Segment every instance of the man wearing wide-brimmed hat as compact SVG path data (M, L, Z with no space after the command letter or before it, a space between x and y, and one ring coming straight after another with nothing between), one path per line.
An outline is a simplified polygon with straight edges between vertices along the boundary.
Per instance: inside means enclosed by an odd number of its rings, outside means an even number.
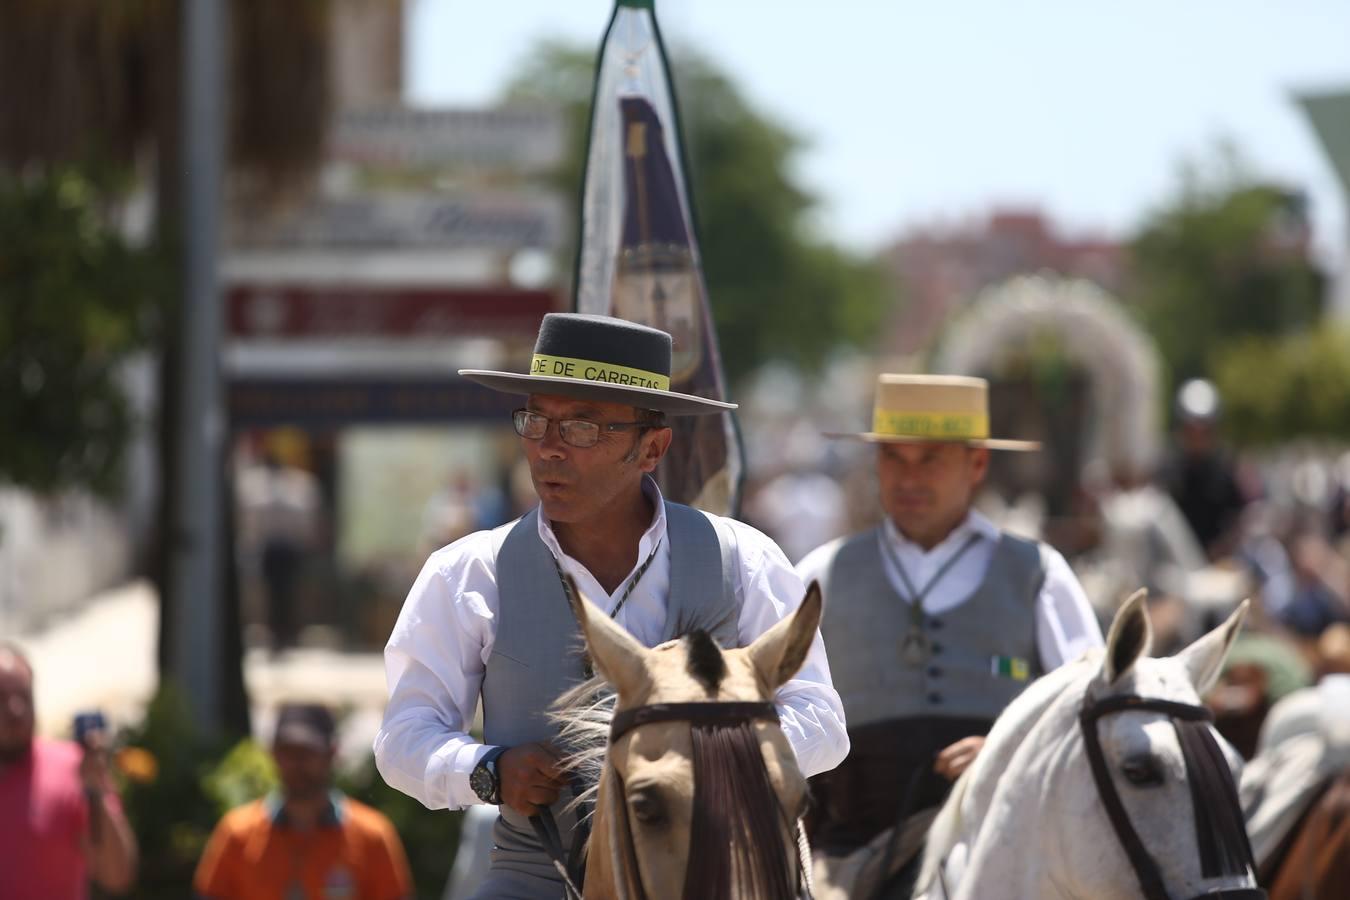
M1008 535L971 507L988 469L990 452L1036 450L1037 443L989 437L986 381L970 377L882 374L877 384L871 431L829 436L875 442L883 522L877 528L824 545L806 556L797 568L804 580L822 583L825 611L821 629L831 656L834 682L844 703L852 748L849 759L815 785L821 820L815 831L816 846L845 850L860 846L895 821L911 781L911 812L941 802L949 783L972 761L996 715L1036 676L1103 642L1099 626L1082 590L1062 556L1048 546Z
M472 534L432 554L411 590L385 651L390 700L374 749L384 779L432 808L499 804L490 875L475 898L557 898L562 885L528 818L550 806L568 844L567 798L550 741L555 731L545 714L552 701L586 674L578 630L566 598L564 576L648 647L701 628L727 647L746 645L796 608L805 594L802 583L778 547L748 525L664 501L650 475L672 444L667 416L721 413L735 405L670 391L671 337L665 332L607 317L554 313L543 320L528 374L462 369L461 374L495 390L524 395L513 419L540 503L517 522ZM807 776L830 769L848 753L842 713L818 634L803 669L775 697L784 729ZM481 696L484 741L467 734Z

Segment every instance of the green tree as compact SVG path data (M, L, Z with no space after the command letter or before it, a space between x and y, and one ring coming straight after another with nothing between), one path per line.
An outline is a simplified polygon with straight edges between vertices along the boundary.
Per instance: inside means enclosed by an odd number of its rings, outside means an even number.
M722 71L707 58L687 50L671 54L680 109L705 276L728 377L735 379L769 359L782 359L813 369L839 344L870 346L878 333L887 299L879 269L813 234L808 221L816 202L795 180L790 169L804 141L767 115L754 109ZM554 104L566 110L571 130L568 156L555 176L557 186L572 197L579 195L587 136L586 131L594 69L594 52L546 41L526 55L522 71L506 89L507 100Z
M119 487L123 450L134 424L119 373L130 355L146 346L151 338L163 292L162 271L152 252L132 248L109 222L101 203L106 193L91 179L69 169L26 177L0 175L0 308L0 435L0 480L48 494L71 488L89 488L109 496Z
M1311 332L1274 338L1249 336L1226 345L1216 357L1215 382L1225 401L1225 429L1237 443L1249 446L1270 445L1296 438L1350 439L1350 330L1327 323Z
M1221 351L1236 338L1285 334L1310 328L1322 314L1323 278L1307 256L1307 220L1302 197L1295 192L1251 177L1231 156L1221 175L1208 181L1192 174L1184 179L1180 197L1149 219L1131 245L1133 282L1130 293L1144 322L1156 340L1175 381L1210 375Z
M166 288L155 333L160 364L158 426L160 493L149 569L160 595L160 674L172 675L171 643L179 611L169 583L169 544L176 507L176 453L180 318L174 285L180 244L182 32L184 0L4 0L0 5L0 171L60 180L68 169L136 171L138 162L153 157L154 171L143 175L154 184L156 236ZM321 153L329 120L334 0L228 0L227 15L228 168L232 203L262 209L307 179ZM52 409L43 424L51 425L67 413L63 427L76 427L76 452L51 443L53 431L5 429L0 452L28 461L23 472L1 472L36 488L43 454L85 458L79 467L67 462L60 484L89 477L95 486L108 483L127 423L116 383L95 378L99 371L113 372L117 336L140 331L139 309L117 324L118 312L129 312L119 291L123 259L105 247L97 259L66 251L81 246L81 234L53 234L54 256L43 265L73 267L67 273L45 272L36 298L42 310L40 319L21 323L23 328L49 328L64 315L73 333L52 338L59 345L26 351L69 356L72 347L89 346L93 355L80 357L79 382L66 384L64 373L30 364L23 371L29 390L42 379L37 403ZM248 734L248 705L243 682L238 596L232 565L224 567L221 675L226 730ZM232 529L227 502L221 558L232 559ZM89 282L104 277L113 289L110 299L91 294ZM17 381L0 381L0 395L17 389ZM102 277L93 270L94 261L113 266ZM10 247L0 244L0 279ZM88 216L71 215L67 224L92 221ZM106 195L91 204L107 204Z

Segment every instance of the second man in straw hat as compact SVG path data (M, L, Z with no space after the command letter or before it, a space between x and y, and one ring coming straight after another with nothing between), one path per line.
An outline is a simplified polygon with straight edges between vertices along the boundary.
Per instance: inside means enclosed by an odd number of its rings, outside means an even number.
M1039 448L1032 442L989 437L986 382L968 377L885 374L877 384L871 430L830 436L875 443L883 522L874 529L824 545L806 556L797 567L805 582L820 581L826 606L821 629L829 649L834 684L844 703L852 750L842 766L812 781L819 815L812 842L825 851L846 852L861 846L895 822L903 804L911 812L940 805L951 782L972 762L996 716L1033 678L1103 643L1100 629L1082 589L1062 556L1049 546L1009 535L971 507L988 471L991 450L1026 451Z

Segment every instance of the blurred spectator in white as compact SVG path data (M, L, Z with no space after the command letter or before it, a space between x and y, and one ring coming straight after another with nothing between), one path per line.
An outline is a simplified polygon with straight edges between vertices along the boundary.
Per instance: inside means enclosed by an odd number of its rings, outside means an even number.
M797 562L809 551L844 533L848 527L845 491L835 479L819 470L826 456L826 446L817 429L801 420L789 430L782 447L783 470L765 483L746 502L746 514L778 544L790 561Z
M1197 614L1186 603L1197 574L1209 564L1191 528L1171 496L1152 481L1141 467L1120 458L1108 470L1105 463L1090 468L1084 478L1086 492L1095 502L1098 521L1096 542L1091 552L1076 563L1100 620L1110 622L1119 601L1142 586L1148 590L1156 646L1162 654L1202 634Z
M1296 827L1333 777L1350 767L1350 674L1330 673L1315 686L1292 693L1271 709L1260 737L1258 755L1244 767L1240 795L1255 860L1262 870L1270 868Z
M279 439L268 442L259 462L244 467L238 476L236 492L239 515L239 541L242 554L260 576L273 652L295 645L297 639L300 576L310 555L319 543L322 525L322 500L318 482L314 475L294 463L294 452L285 451L290 444Z
M1203 549L1182 512L1169 494L1151 481L1146 473L1121 462L1114 467L1104 488L1096 490L1102 522L1101 552L1118 566L1125 581L1135 587L1146 587L1152 595L1184 596L1187 576L1205 566L1207 561Z
M439 549L478 529L477 514L474 505L474 490L471 478L463 471L451 473L444 486L429 498L423 508L420 541L420 555L427 556Z

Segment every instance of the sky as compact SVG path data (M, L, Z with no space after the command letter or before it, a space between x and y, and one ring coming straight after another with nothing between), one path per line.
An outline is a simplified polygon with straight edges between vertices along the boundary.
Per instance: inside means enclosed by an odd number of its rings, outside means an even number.
M1317 250L1338 270L1350 255L1344 194L1294 96L1297 92L1350 88L1350 4L1342 0L1129 0L1049 0L919 3L890 0L658 0L657 12L668 46L693 45L727 71L752 103L808 142L796 165L800 182L821 200L815 225L826 238L866 253L910 228L978 221L993 208L1040 208L1066 236L1124 237L1177 191L1181 164L1214 162L1221 142L1233 142L1254 172L1304 190L1311 200ZM410 102L440 105L489 105L540 38L560 37L594 48L613 8L608 0L407 0L406 89Z

